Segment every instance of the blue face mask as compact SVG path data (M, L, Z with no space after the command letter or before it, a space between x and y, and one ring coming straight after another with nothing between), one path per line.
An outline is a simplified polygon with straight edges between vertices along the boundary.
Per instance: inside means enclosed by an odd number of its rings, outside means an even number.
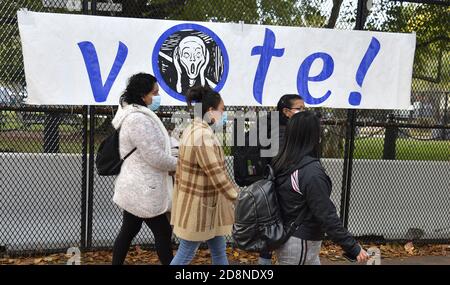
M225 112L223 112L219 121L214 122L214 126L217 128L220 128L226 125L228 117L227 118L227 113Z
M159 95L157 96L153 96L152 98L152 102L148 107L150 110L155 111L160 107L161 100L161 96Z
M221 118L221 122L222 126L226 125L228 119L227 114L227 112L223 112Z

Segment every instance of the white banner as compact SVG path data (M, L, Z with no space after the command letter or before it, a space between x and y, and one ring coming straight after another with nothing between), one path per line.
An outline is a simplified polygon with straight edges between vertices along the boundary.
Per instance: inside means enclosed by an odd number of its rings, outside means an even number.
M23 50L29 104L62 105L117 105L129 77L138 72L152 73L157 77L162 97L162 105L185 105L185 93L191 86L207 85L221 93L226 105L274 106L284 93L297 93L303 97L308 106L322 106L338 108L377 109L407 109L410 105L411 80L415 46L415 34L405 34L257 25L227 23L191 22L41 13L18 11L18 21Z

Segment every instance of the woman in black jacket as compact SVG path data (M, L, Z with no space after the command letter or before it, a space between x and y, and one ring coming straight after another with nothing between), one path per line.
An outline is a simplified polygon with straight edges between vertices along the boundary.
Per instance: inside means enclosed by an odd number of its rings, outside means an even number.
M288 122L285 135L285 143L276 157L272 160L272 165L277 177L276 182L276 187L283 219L287 224L291 224L298 216L302 215L301 225L285 244L276 251L279 264L320 265L319 255L321 245L325 232L332 241L340 245L349 257L363 262L368 260L368 255L351 235L343 226L337 214L336 209L330 198L332 187L331 181L321 164L319 160L320 128L320 122L313 112L305 111L293 115Z
M277 109L279 116L279 127L278 131L279 141L279 148L283 148L282 147L284 143L286 126L289 119L296 113L301 112L305 110L305 103L303 99L300 95L296 94L284 94L279 100L277 104ZM261 251L260 256L258 262L259 265L272 265L272 252L268 251ZM270 164L270 160L268 160L266 164Z

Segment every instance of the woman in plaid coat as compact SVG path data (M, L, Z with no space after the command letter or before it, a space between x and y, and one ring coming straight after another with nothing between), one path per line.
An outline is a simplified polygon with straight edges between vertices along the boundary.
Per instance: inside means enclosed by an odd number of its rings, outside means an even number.
M174 227L174 233L180 240L179 249L171 264L176 265L190 264L201 242L206 241L211 252L213 264L227 265L225 234L230 236L234 219L234 213L233 202L237 197L238 190L227 174L225 166L223 148L210 125L221 126L226 119L223 114L224 104L219 94L210 89L203 87L195 87L188 91L187 100L189 105L195 101L196 105L195 120L184 130L180 141L179 156L176 172L176 179L173 196L171 223ZM201 113L197 112L201 102Z

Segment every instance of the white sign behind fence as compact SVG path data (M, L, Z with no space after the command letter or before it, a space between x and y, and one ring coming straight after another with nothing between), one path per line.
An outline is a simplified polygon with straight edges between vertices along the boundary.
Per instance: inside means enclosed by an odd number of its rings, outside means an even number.
M18 11L18 20L23 50L29 104L64 105L117 105L129 77L136 72L146 72L156 75L161 88L162 105L185 105L185 93L191 86L206 85L220 92L226 105L274 106L284 93L299 93L309 106L322 106L339 108L390 109L404 109L410 106L411 79L415 45L415 34L405 34L256 25L194 22L41 13Z

